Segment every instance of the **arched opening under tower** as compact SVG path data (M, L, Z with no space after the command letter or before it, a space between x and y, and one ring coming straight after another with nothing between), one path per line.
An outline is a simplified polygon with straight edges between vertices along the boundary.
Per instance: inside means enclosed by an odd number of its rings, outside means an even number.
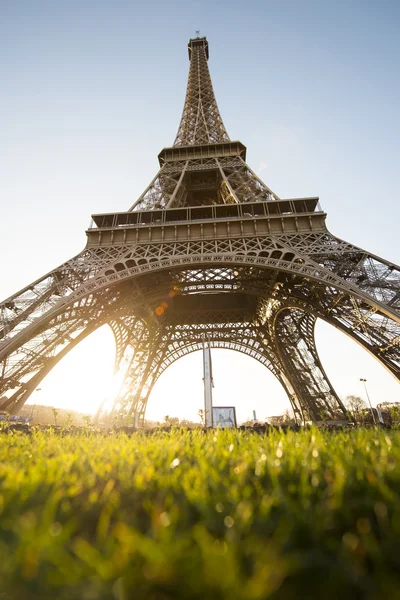
M273 374L263 365L253 358L237 351L213 348L212 352L212 366L214 382L213 406L235 406L238 423L252 419L254 409L258 419L263 420L269 416L278 415L291 408L289 400L282 386ZM194 351L176 360L166 369L155 384L148 401L145 417L146 420L162 422L165 416L176 417L200 423L198 411L204 409L203 362L202 351Z

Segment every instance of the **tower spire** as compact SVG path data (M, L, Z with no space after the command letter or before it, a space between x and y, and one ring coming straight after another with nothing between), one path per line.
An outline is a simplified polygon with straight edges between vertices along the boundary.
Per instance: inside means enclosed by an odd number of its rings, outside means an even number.
M197 37L189 40L188 47L190 67L185 102L182 116L174 146L183 146L223 142L230 140L221 117L214 93L207 62L209 55L208 43L206 37Z

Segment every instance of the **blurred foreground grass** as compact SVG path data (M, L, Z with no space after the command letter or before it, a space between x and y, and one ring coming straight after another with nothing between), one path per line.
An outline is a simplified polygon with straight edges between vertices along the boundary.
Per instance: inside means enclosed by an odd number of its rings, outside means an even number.
M63 437L41 432L31 435L0 435L0 598L55 600L139 599L158 600L187 598L218 599L358 599L400 598L400 431L361 430L330 433L316 431L274 433L267 436L236 431L159 433L152 436L133 435Z

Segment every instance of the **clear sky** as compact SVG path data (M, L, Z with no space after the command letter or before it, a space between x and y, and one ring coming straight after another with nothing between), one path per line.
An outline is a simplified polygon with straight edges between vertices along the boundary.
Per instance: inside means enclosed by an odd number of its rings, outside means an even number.
M231 139L240 139L248 148L248 163L280 197L319 196L328 216L328 227L334 234L400 264L398 178L399 169L400 97L400 3L396 0L326 2L322 0L236 1L185 0L151 1L3 0L0 4L0 147L1 261L0 298L8 296L82 250L91 213L127 210L157 172L157 152L173 143L182 110L189 65L186 44L197 28L210 42L210 70L219 107ZM110 383L114 350L111 334L100 330L54 369L34 400L91 411ZM255 361L231 352L214 352L215 403L237 405L239 418L249 417L254 407L260 417L281 412L288 406L284 394L270 373ZM364 395L358 378L367 377L373 403L385 400L400 400L400 386L366 352L322 322L317 329L318 348L332 382L342 396L352 393ZM196 353L173 364L158 381L149 404L148 418L161 418L165 414L194 417L202 403L201 356Z

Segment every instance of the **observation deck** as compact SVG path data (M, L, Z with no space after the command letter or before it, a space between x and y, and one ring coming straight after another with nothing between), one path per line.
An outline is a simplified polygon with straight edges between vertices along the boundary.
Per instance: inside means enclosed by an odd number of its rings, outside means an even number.
M242 143L238 141L231 141L227 142L212 143L192 145L169 147L164 148L158 155L159 163L161 167L167 162L184 161L199 159L234 157L240 156L245 162L246 158L246 146Z
M152 243L168 241L250 236L318 231L326 231L326 213L321 210L318 197L273 200L251 203L201 206L154 210L96 214L92 216L92 221L87 231L88 246L133 243Z

